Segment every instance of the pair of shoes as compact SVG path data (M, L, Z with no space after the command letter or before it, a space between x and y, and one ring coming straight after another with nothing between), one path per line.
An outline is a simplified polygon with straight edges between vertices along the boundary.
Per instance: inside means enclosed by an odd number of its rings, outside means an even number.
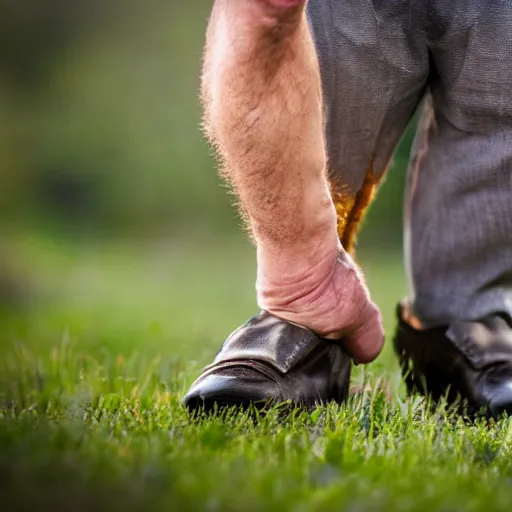
M184 404L191 410L203 409L210 410L217 406L262 407L288 401L300 405L310 406L331 401L342 403L348 396L352 359L340 343L322 339L308 329L286 322L266 312L261 312L229 336L212 365L206 367L184 398ZM398 325L394 341L394 348L399 360L408 391L412 393L419 392L437 401L445 397L448 402L464 404L470 414L483 412L490 417L512 412L512 326L500 314L475 322L454 322L447 326L423 330L416 329L403 320L403 308L400 304L397 309Z

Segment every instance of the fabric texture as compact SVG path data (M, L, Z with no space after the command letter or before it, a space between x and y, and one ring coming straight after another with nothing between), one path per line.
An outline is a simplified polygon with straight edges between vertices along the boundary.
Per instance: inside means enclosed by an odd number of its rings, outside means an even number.
M308 16L320 63L326 115L326 135L331 181L342 184L349 196L356 196L370 168L377 179L385 173L393 153L410 119L420 104L422 113L411 156L405 202L405 254L412 311L427 328L458 320L474 320L499 313L512 320L512 3L487 0L308 0Z

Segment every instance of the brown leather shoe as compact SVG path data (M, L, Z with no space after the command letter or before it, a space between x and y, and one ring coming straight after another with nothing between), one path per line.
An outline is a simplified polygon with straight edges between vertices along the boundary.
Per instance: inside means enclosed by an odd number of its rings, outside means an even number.
M499 416L503 413L512 414L512 326L502 315L494 315L475 322L456 321L446 326L422 330L415 329L404 321L403 305L397 307L398 325L394 341L394 348L400 362L403 376L409 392L416 392L430 396L435 402L445 397L449 403L456 403L470 415L481 412L488 416Z
M182 401L190 409L212 409L215 403L219 406L240 406L244 408L251 404L261 407L287 401L307 406L330 401L343 402L348 395L351 366L351 358L339 344L322 339L309 330L277 318L264 311L229 335L213 364L204 369Z

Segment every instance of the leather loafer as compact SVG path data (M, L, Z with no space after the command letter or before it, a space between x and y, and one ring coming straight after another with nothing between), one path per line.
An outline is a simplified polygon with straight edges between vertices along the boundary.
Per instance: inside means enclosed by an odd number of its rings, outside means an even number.
M190 410L201 409L210 410L216 406L238 406L245 409L251 404L259 408L291 400L292 404L308 406L331 401L342 403L348 395L351 367L351 357L339 344L321 338L306 328L284 321L266 312L261 312L229 336L212 364L206 367L184 398L183 402Z
M394 341L394 348L399 360L406 385L410 393L418 392L431 398L436 402L445 397L448 403L455 404L471 416L482 412L485 416L496 417L503 413L512 414L512 325L502 315L493 315L478 321L457 321L445 326L428 329L415 329L403 320L403 305L397 307L398 326Z

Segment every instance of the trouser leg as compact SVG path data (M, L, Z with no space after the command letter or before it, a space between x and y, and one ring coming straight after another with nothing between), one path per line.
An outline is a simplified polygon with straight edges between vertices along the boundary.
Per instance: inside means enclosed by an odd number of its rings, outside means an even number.
M411 287L410 296L413 312L426 328L459 320L477 320L499 312L512 320L512 90L512 44L510 33L512 6L507 3L475 3L475 9L460 9L455 22L440 2L439 9L430 14L437 16L432 26L451 28L430 34L433 65L436 69L436 78L431 81L429 98L425 106L411 161L406 198L406 258ZM444 22L450 16L451 26Z
M320 64L326 119L325 127L330 181L338 218L338 232L344 246L349 251L353 246L358 225L379 181L387 169L393 153L414 111L423 95L429 72L428 55L425 41L415 25L416 21L409 10L394 2L362 2L358 0L309 0L308 15Z

